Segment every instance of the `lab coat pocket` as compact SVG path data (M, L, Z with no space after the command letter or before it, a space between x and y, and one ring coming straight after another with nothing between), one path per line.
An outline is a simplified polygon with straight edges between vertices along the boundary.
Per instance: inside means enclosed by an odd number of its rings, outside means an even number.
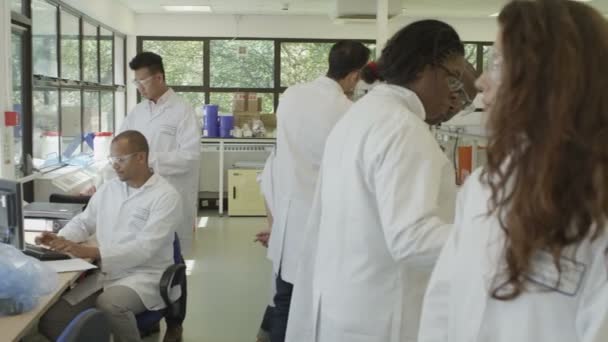
M131 220L129 221L131 222L130 226L135 229L138 230L143 229L143 228L149 217L150 213L149 209L145 208L135 208L133 211Z
M173 137L177 136L176 135L177 127L172 125L163 124L161 125L160 126L160 133L166 135Z

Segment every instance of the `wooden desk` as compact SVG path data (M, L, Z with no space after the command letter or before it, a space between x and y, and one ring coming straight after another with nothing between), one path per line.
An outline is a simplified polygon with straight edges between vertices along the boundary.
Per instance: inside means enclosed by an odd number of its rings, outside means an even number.
M60 297L69 286L75 282L82 272L67 272L58 274L58 287L55 292L41 298L40 299L37 306L32 310L22 314L14 316L8 316L0 317L0 330L2 337L2 341L10 341L14 342L18 341L26 335L30 331L40 318Z

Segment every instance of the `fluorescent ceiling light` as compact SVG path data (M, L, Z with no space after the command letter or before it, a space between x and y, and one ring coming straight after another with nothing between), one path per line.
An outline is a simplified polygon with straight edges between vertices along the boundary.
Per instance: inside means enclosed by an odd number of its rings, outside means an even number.
M176 12L211 12L211 7L209 6L198 6L166 5L161 6L167 11Z

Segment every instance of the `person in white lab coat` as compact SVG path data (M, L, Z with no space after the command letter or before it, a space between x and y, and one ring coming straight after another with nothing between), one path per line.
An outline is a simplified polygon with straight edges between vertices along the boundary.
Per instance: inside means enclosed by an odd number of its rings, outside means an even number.
M377 71L377 65L375 61L369 61L361 70L360 75L360 79L357 84L354 91L353 97L353 101L357 101L370 91L375 86L382 82L379 77Z
M147 310L159 310L165 307L159 291L160 279L166 268L174 263L173 254L173 243L175 232L180 223L181 201L179 194L166 180L148 168L149 147L144 136L137 131L126 131L113 138L110 160L119 177L102 185L92 197L85 211L74 218L57 234L45 233L35 241L56 250L72 254L76 257L95 259L101 263L101 271L93 275L70 291L44 315L40 323L40 330L54 341L74 317L87 308L95 306L106 314L116 341L140 341L135 315ZM80 245L95 233L98 246Z
M330 342L343 341L390 342L415 341L423 292L435 259L447 236L452 221L455 192L454 170L434 139L427 125L440 123L448 114L454 85L459 85L464 65L464 47L453 27L439 21L427 20L413 23L400 30L388 41L377 64L378 74L386 82L376 86L352 107L336 125L327 140L315 201L309 220L307 253L303 256L295 287L312 280L311 293L294 302L295 306L313 305L289 322L289 341L313 341Z
M141 52L130 61L129 66L135 73L135 83L143 99L125 119L119 131L132 130L140 131L146 138L150 145L150 165L157 173L165 178L181 194L183 206L180 214L181 222L178 229L178 234L184 255L188 255L192 248L194 227L197 214L197 209L200 157L200 139L201 135L200 126L197 122L194 110L190 105L166 85L166 79L162 59L159 55L149 52ZM181 341L182 324L186 314L187 292L187 285L184 281L182 289L182 302L180 315L174 320L167 320L168 328L163 342Z
M503 9L498 18L499 30L494 53L485 72L478 81L489 116L488 163L469 177L459 194L454 228L434 271L425 296L418 342L538 342L608 342L608 156L606 149L608 142L608 99L605 95L608 47L608 27L601 13L584 4L561 0L512 1Z
M297 268L297 263L304 237L304 228L312 202L314 190L327 136L335 124L352 104L346 94L352 93L359 78L359 71L368 61L371 51L361 43L353 41L340 41L331 47L328 60L329 67L326 75L307 83L296 85L287 89L281 98L277 111L277 137L275 165L275 196L274 221L269 241L268 256L273 263L273 270L276 275L276 288L274 318L272 325L271 342L284 341L293 284Z
M273 175L274 171L274 167L275 151L273 150L268 157L265 163L263 170L257 179L265 202L267 219L269 229L258 233L253 242L258 242L263 246L267 248L270 235L270 230L273 224L274 198L274 179ZM256 342L269 342L270 338L271 326L273 318L274 303L271 299L271 303L266 307L258 333L256 337ZM275 276L272 274L270 293L270 298L273 298L276 292L274 284Z
M149 52L141 52L130 61L129 65L135 74L135 83L144 100L139 103L125 119L119 131L132 130L140 131L147 139L150 145L150 166L154 168L157 173L169 181L182 196L183 208L183 221L178 231L181 244L184 250L184 254L188 254L191 248L196 214L200 160L200 145L201 131L192 106L175 93L172 89L167 86L162 59L159 55Z

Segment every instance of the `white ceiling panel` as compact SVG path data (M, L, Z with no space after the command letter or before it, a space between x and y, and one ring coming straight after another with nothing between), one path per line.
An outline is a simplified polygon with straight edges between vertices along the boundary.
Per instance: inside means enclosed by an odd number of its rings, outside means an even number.
M119 0L136 13L164 13L163 5L207 5L212 7L213 14L235 14L252 15L256 14L267 15L329 15L333 4L334 0ZM402 0L403 8L403 15L415 17L448 17L475 18L486 17L500 10L507 1L503 0ZM608 14L608 0L594 0L589 3L604 13ZM288 10L284 10L287 6Z

